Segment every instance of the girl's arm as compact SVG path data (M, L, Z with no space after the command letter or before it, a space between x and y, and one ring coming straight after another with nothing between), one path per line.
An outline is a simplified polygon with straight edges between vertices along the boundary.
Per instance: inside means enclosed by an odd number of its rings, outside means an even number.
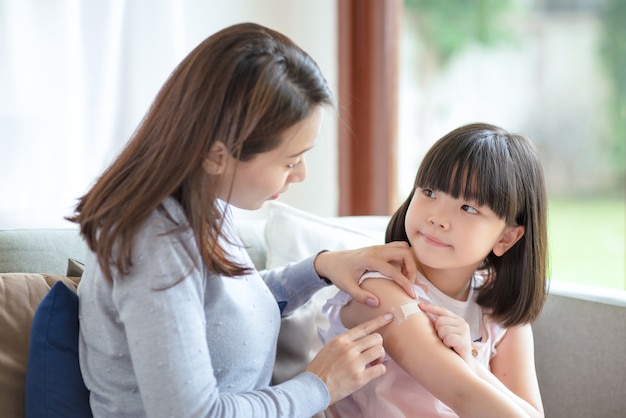
M452 349L465 360L477 374L517 402L522 408L530 414L539 413L543 415L543 407L535 369L534 354L534 345L531 325L525 325L508 328L503 338L497 345L497 355L493 357L490 363L491 371L475 360L471 354L471 340L469 336L469 327L463 318L440 306L429 304L419 304L422 310L432 315L432 323L439 337L447 347Z
M462 417L511 417L542 416L538 413L530 415L513 400L473 371L455 352L443 344L426 314L421 311L406 318L399 312L401 305L413 301L399 286L388 280L366 280L361 286L378 296L380 304L376 309L352 301L343 308L341 315L344 326L350 328L364 321L386 312L393 312L396 317L390 325L380 330L386 352L413 378Z
M503 339L497 346L498 353L490 362L491 372L483 367L482 369L488 380L496 384L500 382L514 393L529 404L543 416L543 407L536 372L534 354L534 341L531 325L512 327L508 329Z

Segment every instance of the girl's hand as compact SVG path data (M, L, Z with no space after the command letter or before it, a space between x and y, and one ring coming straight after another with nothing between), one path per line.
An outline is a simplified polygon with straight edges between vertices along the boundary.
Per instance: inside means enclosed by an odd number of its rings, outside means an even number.
M381 335L373 332L393 321L393 314L387 314L365 322L338 336L329 341L318 353L305 370L315 374L326 384L330 397L330 405L344 398L374 379L386 373L386 367L382 364L385 354Z
M420 303L419 306L421 310L427 313L438 336L445 345L455 351L468 365L474 358L472 354L472 344L469 324L462 318L447 309L437 305L426 303Z
M392 242L387 244L353 250L335 251L329 251L320 253L315 260L315 268L318 274L329 279L340 289L348 293L351 297L359 302L370 306L377 307L379 302L375 295L358 287L358 281L366 271L376 271L391 278L403 288L410 297L416 298L413 288L413 284L417 277L417 266L414 253L406 242Z

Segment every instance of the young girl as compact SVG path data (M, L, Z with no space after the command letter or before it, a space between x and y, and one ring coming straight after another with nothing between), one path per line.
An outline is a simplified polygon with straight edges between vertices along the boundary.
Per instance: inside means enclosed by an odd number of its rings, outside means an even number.
M380 273L370 272L363 276L361 286L379 296L380 304L375 310L353 300L347 293L340 292L323 307L330 320L330 329L320 332L325 340L383 312L393 312L393 323L380 331L387 354L387 373L331 407L327 416L354 417L482 417L544 416L535 370L531 324L538 316L546 296L546 194L541 164L532 144L525 138L488 124L471 124L454 130L436 142L423 159L411 194L392 217L387 229L386 242L403 241L410 244L418 261L419 277L415 287L419 301L413 300Z
M80 306L80 364L94 417L310 417L385 372L384 365L367 366L383 358L382 338L373 331L390 323L392 316L380 316L338 337L325 347L301 375L274 387L270 386L281 314L292 313L330 280L361 302L377 305L376 297L356 284L366 268L391 275L412 295L412 284L391 262L403 264L408 278L416 274L416 264L406 243L339 252L324 252L276 271L257 273L235 231L230 206L253 210L286 191L290 185L306 178L305 152L313 147L319 132L324 107L333 103L329 89L316 63L287 37L256 24L240 24L225 29L206 39L183 60L165 83L132 140L86 195L81 198L72 220L78 223L91 250L78 291Z

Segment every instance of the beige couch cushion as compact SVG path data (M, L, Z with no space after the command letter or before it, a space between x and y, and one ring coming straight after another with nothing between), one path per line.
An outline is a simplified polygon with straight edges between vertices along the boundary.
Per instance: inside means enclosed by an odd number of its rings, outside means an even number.
M29 273L7 273L0 275L0 328L0 387L0 401L3 416L12 417L19 417L24 415L24 396L31 323L38 305L56 281L60 280L76 291L79 280L78 278L70 278L59 275L49 275Z

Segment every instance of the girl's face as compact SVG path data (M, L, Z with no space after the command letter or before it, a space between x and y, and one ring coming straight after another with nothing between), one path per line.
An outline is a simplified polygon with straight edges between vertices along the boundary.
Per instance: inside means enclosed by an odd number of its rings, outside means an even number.
M514 244L523 234L523 227L510 227L487 206L478 206L475 202L454 198L445 192L416 188L405 218L405 227L408 238L420 263L425 267L432 269L465 269L475 271L492 250L499 257Z
M226 156L225 168L220 176L219 195L220 199L227 200L234 206L242 209L253 210L261 208L265 201L275 199L288 190L290 184L300 182L306 178L307 172L304 153L313 147L320 131L324 108L316 107L309 118L304 119L285 131L281 145L270 151L258 154L249 161L238 161L229 155Z

